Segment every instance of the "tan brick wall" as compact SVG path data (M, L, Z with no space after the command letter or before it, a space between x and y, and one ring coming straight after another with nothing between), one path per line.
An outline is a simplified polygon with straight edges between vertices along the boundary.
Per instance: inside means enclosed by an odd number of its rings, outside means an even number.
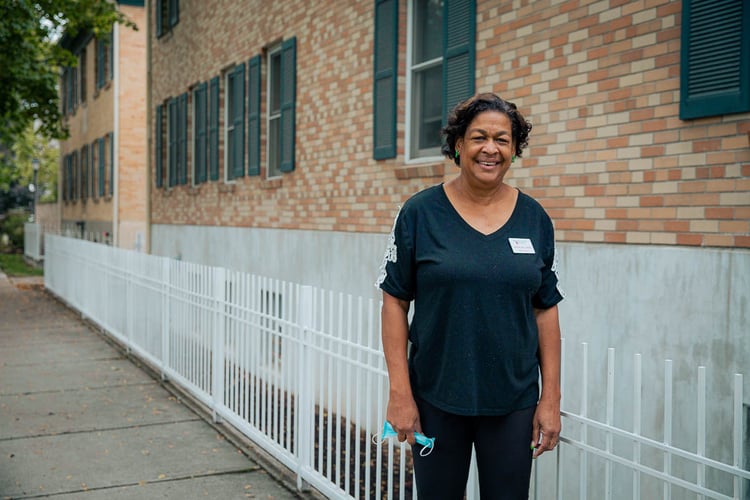
M750 113L687 121L678 120L681 2L668 0L538 1L502 2L477 0L477 91L493 91L517 103L535 126L524 159L515 163L508 181L540 200L555 221L559 240L568 241L750 247ZM158 41L152 30L152 120L156 105L247 60L279 40L297 36L297 102L296 171L274 182L247 176L227 186L223 181L151 191L153 224L192 224L370 232L388 232L396 206L416 191L457 173L450 163L404 164L404 143L406 104L406 1L400 2L400 21L398 158L386 161L372 160L372 84L374 8L372 2L233 1L225 0L181 0L179 25Z
M119 42L118 77L118 120L116 138L118 148L116 161L117 173L117 245L124 248L134 248L139 232L144 239L147 232L147 167L146 116L147 72L146 43L146 8L121 5L120 10L140 28L136 31L125 27L118 27Z
M110 172L109 166L110 144L105 145L106 165L106 196L62 201L63 183L59 184L63 227L82 220L95 232L115 232L115 203L117 207L118 246L133 248L137 233L146 234L147 179L146 164L147 160L146 145L146 8L121 5L120 10L140 28L136 31L122 25L115 28L115 62L118 66L112 80L108 80L101 89L96 89L96 43L93 37L86 47L86 99L66 119L70 133L69 139L61 142L61 157L109 134L114 133L116 192L114 196L109 194Z

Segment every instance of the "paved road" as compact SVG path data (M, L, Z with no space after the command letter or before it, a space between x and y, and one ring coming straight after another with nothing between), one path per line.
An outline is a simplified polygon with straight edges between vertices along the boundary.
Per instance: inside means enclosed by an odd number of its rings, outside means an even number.
M282 499L312 498L298 495L292 488L293 480L286 470L250 444L212 424L197 407L162 385L147 368L141 366L80 319L76 314L49 295L37 284L22 281L12 282L0 271L0 498L109 499Z

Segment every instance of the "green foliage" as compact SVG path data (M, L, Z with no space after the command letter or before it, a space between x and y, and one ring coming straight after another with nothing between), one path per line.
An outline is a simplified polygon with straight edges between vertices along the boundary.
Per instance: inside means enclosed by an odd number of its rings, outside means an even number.
M3 250L13 252L23 251L24 247L24 225L28 220L28 215L21 213L13 213L0 220L0 246L7 239L2 236L7 235L8 246Z
M77 61L73 54L58 43L61 33L74 38L81 31L89 30L98 36L109 33L116 22L137 29L135 25L119 12L115 3L104 0L2 0L0 4L0 94L0 143L13 144L17 136L36 120L40 123L40 132L48 138L65 138L67 133L62 124L57 87L61 66L76 66Z
M0 268L7 276L39 276L43 275L43 269L31 266L25 262L22 254L4 254L0 253Z

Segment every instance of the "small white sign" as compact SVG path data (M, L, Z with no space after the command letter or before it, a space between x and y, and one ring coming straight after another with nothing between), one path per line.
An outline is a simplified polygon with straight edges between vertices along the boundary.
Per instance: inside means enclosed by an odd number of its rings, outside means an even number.
M518 254L536 254L532 243L530 239L526 238L509 238L509 242L512 249L513 253Z

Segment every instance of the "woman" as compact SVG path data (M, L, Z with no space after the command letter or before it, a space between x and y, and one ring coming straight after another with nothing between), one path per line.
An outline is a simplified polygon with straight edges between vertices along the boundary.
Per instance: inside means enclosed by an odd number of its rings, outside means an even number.
M402 441L415 445L415 431L436 438L434 449L428 456L413 453L417 490L421 499L463 499L473 446L476 450L481 499L528 499L531 460L556 446L560 430L560 335L557 304L563 297L557 287L553 228L549 217L538 203L503 181L516 156L521 156L531 128L514 105L493 94L479 94L458 105L449 116L442 152L460 167L459 175L446 183L428 188L409 199L397 215L378 284L383 289L382 340L389 375L390 391L386 417ZM410 326L407 317L411 301L416 305ZM542 380L541 396L538 384L540 371ZM407 360L407 341L412 342Z

